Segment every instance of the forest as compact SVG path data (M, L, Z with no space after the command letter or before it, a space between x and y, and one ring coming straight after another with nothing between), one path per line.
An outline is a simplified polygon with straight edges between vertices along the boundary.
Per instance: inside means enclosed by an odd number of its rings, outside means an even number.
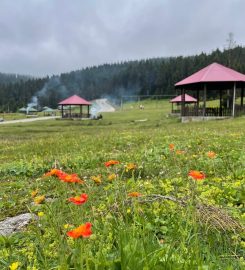
M221 50L217 49L208 54L204 53L192 56L183 56L163 58L156 58L115 63L89 67L67 73L63 73L59 75L48 76L43 78L35 78L30 76L26 76L0 73L0 112L14 112L21 108L34 100L38 102L38 106L47 106L56 108L59 101L71 95L76 94L88 100L92 100L97 98L110 97L116 100L126 95L175 95L174 84L185 77L214 62L217 62L245 74L245 47L241 46L237 46L233 48Z

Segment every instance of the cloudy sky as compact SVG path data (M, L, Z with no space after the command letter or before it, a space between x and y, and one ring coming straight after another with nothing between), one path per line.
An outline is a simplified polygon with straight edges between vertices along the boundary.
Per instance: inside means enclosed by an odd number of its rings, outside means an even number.
M38 76L57 74L89 66L120 61L146 58L196 54L203 51L208 53L217 48L224 49L229 32L233 33L236 44L245 46L245 0L239 0L16 0L0 0L0 72L26 74Z

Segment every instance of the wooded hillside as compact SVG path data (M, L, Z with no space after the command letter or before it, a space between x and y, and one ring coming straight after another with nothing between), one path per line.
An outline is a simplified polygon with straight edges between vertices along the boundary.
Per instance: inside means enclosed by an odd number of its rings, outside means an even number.
M73 94L77 94L89 100L97 98L109 96L115 98L119 98L123 95L167 95L174 94L174 84L185 77L213 62L217 62L234 69L245 74L245 47L239 46L234 48L221 51L218 49L209 54L202 53L198 55L185 57L181 56L177 57L159 58L100 65L66 73L56 76L37 79L20 80L16 81L15 79L9 80L4 79L4 76L0 76L0 111L14 111L30 102L33 96L37 96L39 105L44 106L57 107L57 102Z

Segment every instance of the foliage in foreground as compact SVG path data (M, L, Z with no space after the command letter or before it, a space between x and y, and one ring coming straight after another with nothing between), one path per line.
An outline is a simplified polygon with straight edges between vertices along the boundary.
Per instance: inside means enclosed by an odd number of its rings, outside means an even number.
M28 210L39 217L25 231L0 239L0 261L1 269L8 269L14 263L18 263L17 269L244 269L244 233L241 228L244 223L244 185L245 181L244 160L244 119L200 124L181 125L171 120L166 120L166 125L156 126L154 121L131 125L130 121L123 126L113 122L109 127L105 119L99 124L83 126L78 123L70 123L35 124L18 127L17 138L12 133L6 136L7 130L0 130L5 147L1 149L1 219ZM82 225L92 223L92 232L89 237L71 238L68 233ZM56 167L64 172L60 180L52 175L42 176L52 167ZM195 181L190 176L201 180Z

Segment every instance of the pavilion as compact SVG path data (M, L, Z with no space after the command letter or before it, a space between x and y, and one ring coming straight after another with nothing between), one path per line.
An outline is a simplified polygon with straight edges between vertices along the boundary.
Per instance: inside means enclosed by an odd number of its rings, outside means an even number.
M245 108L243 105L244 90L245 82L245 75L234 70L226 67L217 63L213 63L208 66L175 84L175 88L181 91L181 116L184 117L214 117L218 118L223 117L233 117L237 115L240 115L245 112ZM196 93L195 98L196 96L197 101L196 106L192 107L193 108L186 107L185 93L190 90ZM218 106L214 107L207 107L206 104L207 100L207 96L219 100ZM240 98L240 103L236 104L237 98ZM199 105L202 100L202 106Z
M76 95L74 95L70 97L58 103L61 107L61 117L64 118L89 118L90 116L90 109L91 103L80 97ZM79 106L79 111L75 111L74 113L74 107L76 107ZM82 110L84 106L86 108L86 112Z
M181 105L181 100L182 96L180 95L174 98L169 101L172 105L172 114L180 114L180 110L179 105ZM190 104L197 103L197 99L196 99L193 97L187 94L185 94L185 104ZM174 104L178 105L176 106L178 107L174 109Z

